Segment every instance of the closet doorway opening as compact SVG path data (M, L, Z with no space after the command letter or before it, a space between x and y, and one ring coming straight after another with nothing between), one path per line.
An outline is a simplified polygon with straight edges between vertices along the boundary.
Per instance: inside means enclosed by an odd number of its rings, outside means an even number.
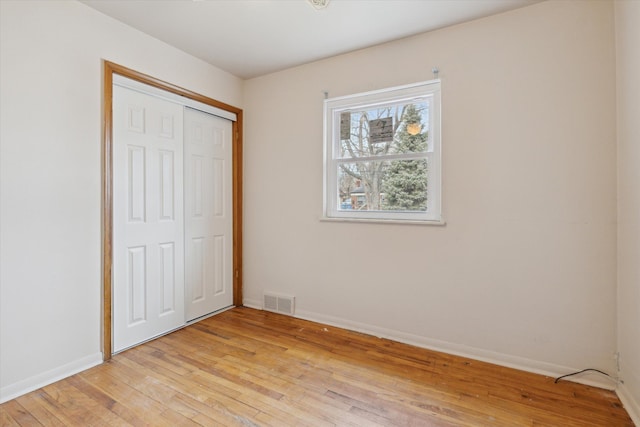
M108 361L113 353L181 327L196 319L226 307L242 304L242 110L110 62L104 61L103 209L103 358Z

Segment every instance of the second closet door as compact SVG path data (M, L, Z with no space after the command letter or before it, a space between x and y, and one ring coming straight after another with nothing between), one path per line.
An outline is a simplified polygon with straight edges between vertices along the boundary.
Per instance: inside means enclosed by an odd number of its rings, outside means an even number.
M184 118L185 172L185 298L186 320L190 321L228 307L233 304L233 256L232 252L233 238L232 179L232 121L188 108L185 108Z

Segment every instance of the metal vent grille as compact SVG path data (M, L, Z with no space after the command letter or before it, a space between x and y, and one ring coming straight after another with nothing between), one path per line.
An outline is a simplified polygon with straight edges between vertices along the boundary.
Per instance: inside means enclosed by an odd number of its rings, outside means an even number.
M281 295L269 294L265 293L263 303L263 310L270 311L288 315L294 315L294 304L295 298L291 296L285 296Z

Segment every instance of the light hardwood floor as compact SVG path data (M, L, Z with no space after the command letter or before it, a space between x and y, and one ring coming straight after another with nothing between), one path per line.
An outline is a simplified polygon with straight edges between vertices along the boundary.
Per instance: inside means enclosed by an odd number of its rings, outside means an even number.
M75 426L168 426L191 425L217 426L473 426L634 426L614 392L569 382L555 384L551 378L418 348L329 326L247 308L236 308L161 338L116 355L111 361L0 405L0 422L2 426L70 425Z

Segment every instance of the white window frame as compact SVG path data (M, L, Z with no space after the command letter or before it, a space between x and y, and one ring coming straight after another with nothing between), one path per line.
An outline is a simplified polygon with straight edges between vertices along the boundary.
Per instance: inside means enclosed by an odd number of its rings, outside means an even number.
M441 83L439 79L423 82L328 99L324 100L324 151L323 220L379 222L395 222L429 224L444 224L442 217L441 196ZM338 208L338 170L339 164L348 160L339 158L340 136L340 113L352 111L385 104L407 102L429 98L431 105L428 116L429 142L429 151L417 157L408 154L407 158L426 158L429 165L427 178L429 195L426 212L400 211L370 211L344 210ZM399 155L389 155L391 161Z

